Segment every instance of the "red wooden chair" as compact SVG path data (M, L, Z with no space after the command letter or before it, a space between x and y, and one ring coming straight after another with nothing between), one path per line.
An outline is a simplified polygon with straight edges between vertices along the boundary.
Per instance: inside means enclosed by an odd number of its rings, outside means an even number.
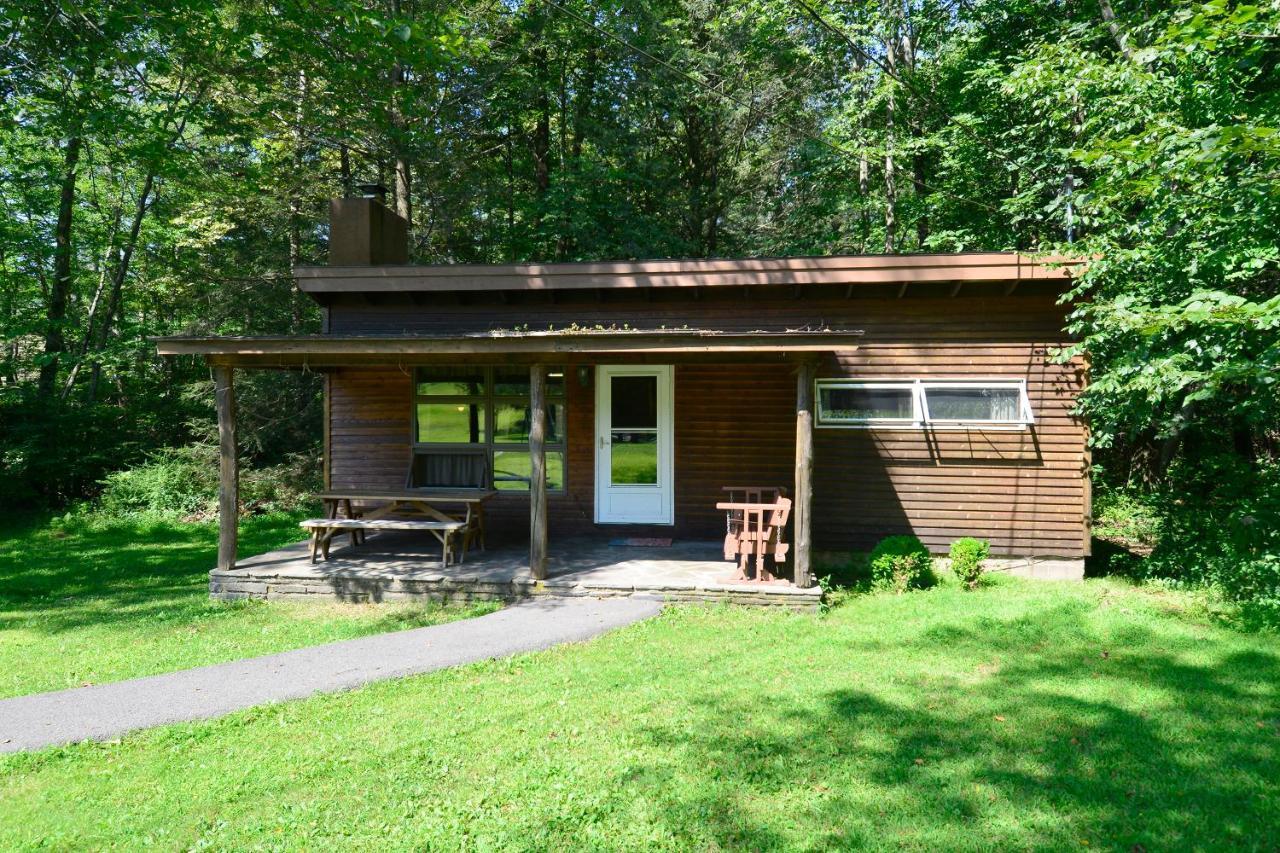
M748 580L747 566L753 556L755 561L755 580L770 581L775 578L766 567L766 557L771 557L776 565L784 563L790 547L785 541L785 531L792 505L791 499L779 495L769 502L731 501L717 505L729 513L725 543L725 559L738 559L738 580Z
M726 502L737 504L774 504L779 498L787 496L786 488L771 486L726 486L721 489L726 495ZM738 535L743 531L744 511L739 509L726 509L726 534L724 544L724 556L726 560L736 559L738 555L737 543Z

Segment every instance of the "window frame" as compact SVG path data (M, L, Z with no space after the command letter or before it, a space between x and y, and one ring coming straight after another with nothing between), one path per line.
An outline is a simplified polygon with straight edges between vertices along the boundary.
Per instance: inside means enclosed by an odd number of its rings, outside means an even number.
M875 428L879 427L912 429L919 428L921 421L920 397L914 382L910 380L871 380L819 379L815 382L815 425L824 428ZM823 414L822 393L823 388L836 389L883 390L906 390L911 393L912 407L912 418L869 418L828 420Z
M1035 421L1026 388L1026 380L922 380L918 382L920 390L920 404L925 423L934 428L968 428L1024 430L1033 425ZM1015 420L979 419L975 418L955 419L932 417L928 407L928 390L932 388L967 389L972 390L977 389L1016 390L1019 396L1019 417Z
M499 366L489 365L417 365L413 371L411 456L424 455L430 452L451 451L485 456L488 480L486 488L509 494L528 495L531 488L517 489L501 489L495 477L495 454L501 451L530 453L530 444L496 440L496 412L499 404L527 402L530 398L509 394L497 394L495 375ZM479 442L420 442L419 405L423 403L436 403L468 405L479 402L483 408L483 440ZM483 390L478 394L448 394L430 395L418 393L419 371L434 366L472 368L482 371L484 378ZM561 365L548 366L548 372L559 370L563 375L560 395L547 394L546 401L548 410L559 404L564 412L558 441L544 441L544 453L559 452L561 457L561 484L557 487L547 483L547 493L562 494L567 491L568 471L567 437L568 427L568 369Z
M1030 403L1025 379L993 377L956 379L942 378L875 378L861 379L827 378L816 379L814 389L815 415L815 427L826 429L874 429L924 431L980 430L1003 431L1025 431L1036 424L1035 415ZM1019 416L1018 420L960 419L935 418L929 414L927 392L931 389L986 389L1017 390L1019 397ZM876 418L831 420L823 416L821 391L825 388L854 388L872 390L911 390L913 416L909 418Z

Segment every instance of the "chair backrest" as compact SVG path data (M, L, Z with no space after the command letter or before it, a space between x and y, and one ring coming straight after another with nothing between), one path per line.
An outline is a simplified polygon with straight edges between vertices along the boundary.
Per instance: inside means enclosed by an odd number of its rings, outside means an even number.
M780 497L776 501L773 509L770 514L767 524L771 535L776 532L780 535L785 528L788 521L792 505L792 501L788 498L784 497Z
M726 493L728 502L757 503L774 503L777 499L786 495L787 491L784 487L772 486L725 486L721 489Z
M427 488L432 487L455 488L489 488L489 472L487 456L483 451L448 450L444 451L417 451L413 455L406 480L406 488Z

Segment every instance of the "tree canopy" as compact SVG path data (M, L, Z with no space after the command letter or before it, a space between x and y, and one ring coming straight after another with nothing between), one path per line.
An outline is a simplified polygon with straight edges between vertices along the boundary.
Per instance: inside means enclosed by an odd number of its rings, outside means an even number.
M412 224L412 257L423 263L1018 249L1073 254L1092 259L1076 288L1070 328L1091 361L1093 383L1082 404L1111 474L1159 479L1181 452L1225 441L1246 461L1275 454L1280 306L1280 135L1279 12L1275 4L1133 0L912 0L833 3L828 0L482 0L460 3L390 0L80 1L73 4L11 0L0 11L0 318L0 461L9 491L57 503L92 491L103 475L151 449L199 437L202 407L186 389L205 378L199 366L158 361L147 336L183 332L301 332L318 328L318 312L292 289L291 266L322 258L325 201L365 181L383 182ZM244 404L249 453L268 462L316 438L315 382L304 376L249 383Z

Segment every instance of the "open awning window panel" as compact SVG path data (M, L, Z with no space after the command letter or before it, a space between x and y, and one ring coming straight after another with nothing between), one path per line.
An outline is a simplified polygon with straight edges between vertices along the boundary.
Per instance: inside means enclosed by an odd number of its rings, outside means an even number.
M1035 422L1027 393L1025 380L956 380L860 380L822 379L817 382L817 426L824 427L934 429L1025 429Z

